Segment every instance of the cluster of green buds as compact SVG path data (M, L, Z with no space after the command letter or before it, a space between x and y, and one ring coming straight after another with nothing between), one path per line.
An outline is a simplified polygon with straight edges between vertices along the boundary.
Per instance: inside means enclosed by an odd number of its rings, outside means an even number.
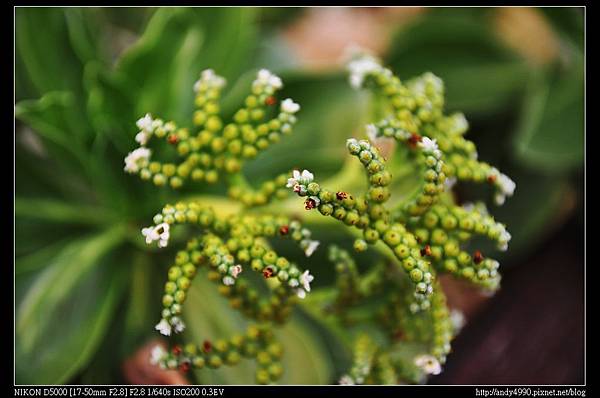
M201 369L206 368L217 369L223 366L235 366L244 358L254 360L257 364L257 369L255 375L256 382L260 384L268 384L276 381L283 375L283 368L280 361L283 353L283 346L276 340L271 328L260 325L251 325L243 335L236 335L228 339L220 339L214 342L206 340L199 344L190 343L183 346L175 345L168 351L159 346L155 346L152 352L150 360L152 364L159 366L163 369L179 370L185 373L192 369Z
M220 341L211 346L206 343L200 348L193 344L185 346L183 350L175 346L170 354L159 350L153 361L165 368L187 371L191 368L219 368L222 364L236 365L241 357L254 357L258 364L256 380L261 383L270 383L280 377L283 370L278 360L281 355L281 346L274 341L272 325L284 323L289 317L293 306L311 290L312 275L273 250L269 243L269 239L290 239L295 242L308 258L318 246L319 242L311 239L311 233L298 222L282 216L260 215L235 215L220 217L210 208L195 202L180 202L174 205L167 205L154 218L154 225L143 229L148 244L157 241L162 248L168 244L170 229L176 225L191 225L200 229L200 235L189 240L184 250L178 252L172 265L169 269L162 299L163 309L156 330L166 336L182 332L186 327L181 315L188 292L194 278L201 268L205 268L207 278L217 284L219 293L228 299L231 307L240 311L244 316L257 322L256 327L250 329L245 337L234 337L229 341ZM268 298L260 294L258 289L242 277L246 269L261 273L272 293Z
M385 258L362 273L349 252L331 245L328 253L337 273L335 292L326 306L328 315L349 328L363 320L383 331L374 338L362 330L354 335L354 360L350 371L339 379L340 384L395 384L402 380L419 381L424 375L439 374L451 349L450 342L459 329L437 277L446 272L474 283L489 292L499 288L499 262L468 246L476 235L493 241L499 250L506 250L511 236L504 225L495 221L482 203L457 205L452 193L454 183L467 181L492 184L497 205L514 193L515 183L492 166L478 160L475 145L464 138L468 125L463 114L444 115L444 88L441 80L430 73L403 83L373 57L363 55L349 61L350 83L354 88L367 88L384 100L377 102L384 117L366 126L366 139L348 138L345 148L364 166L368 187L361 195L320 185L309 170L285 172L254 189L241 173L242 164L278 141L282 134L290 134L300 106L288 98L280 102L277 113L271 109L277 104L276 93L283 86L281 79L265 69L259 71L250 94L228 124L222 120L218 102L226 80L206 69L194 86L196 109L193 116L193 130L147 115L137 121L140 131L134 139L141 145L125 158L125 170L153 183L178 188L189 180L213 184L226 174L230 197L244 206L237 214L222 215L198 200L166 205L153 219L153 225L141 230L146 242L166 248L175 225L188 225L200 230L173 259L164 288L161 317L155 329L167 337L184 331L183 307L196 274L202 273L218 286L218 292L229 301L229 305L254 323L244 335L199 344L175 345L168 350L156 347L151 362L166 369L216 368L235 365L244 357L257 362L256 381L263 384L275 382L284 373L280 361L283 349L274 336L273 327L287 322L294 306L310 293L313 274L273 250L273 239L291 239L308 258L321 245L298 220L248 209L286 197L290 190L303 199L303 208L341 221L357 235L353 247L358 253L373 247ZM388 156L399 156L411 172L403 174L417 181L411 193L392 199L394 164L387 161ZM153 159L148 145L153 137L166 139L181 161L163 163ZM264 278L269 295L252 280L244 276L255 271ZM382 156L385 141L389 141L396 150Z
M170 227L181 224L193 225L201 229L201 235L188 241L186 249L178 252L168 272L168 279L164 289L162 318L155 328L165 336L184 331L185 325L181 318L182 306L186 299L187 293L199 268L206 265L208 279L220 285L219 292L228 298L232 307L241 311L248 317L261 322L285 322L297 297L303 299L310 290L313 277L308 270L301 270L299 266L276 253L269 244L269 238L293 239L308 257L318 248L319 242L311 239L311 232L297 221L282 216L276 217L269 215L237 215L218 217L212 209L195 202L179 202L173 206L168 204L154 218L154 225L142 230L148 244L158 239L158 245L164 247L168 242ZM270 298L261 297L255 288L239 279L246 268L258 272L266 279L273 294Z
M169 269L162 299L163 309L155 329L166 337L185 331L183 307L195 277L201 271L218 286L218 292L228 299L230 306L255 323L245 334L212 342L207 340L200 344L174 345L167 351L158 346L153 351L151 362L165 369L178 369L185 372L192 368L218 368L222 365L236 365L242 357L252 358L257 362L256 381L262 384L272 383L281 377L283 370L280 359L284 349L275 339L272 327L287 320L294 305L310 292L313 275L273 250L270 241L274 239L293 240L308 258L318 248L319 242L311 238L311 232L298 221L282 216L248 213L220 216L210 207L196 201L188 201L165 206L153 219L154 224L141 230L147 244L157 243L159 249L168 246L172 228L179 224L199 228L200 234L188 241L184 249L177 252L173 263ZM179 127L172 121L166 122L147 114L136 122L140 130L135 139L140 146L129 153L125 160L125 170L159 186L167 184L177 189L189 180L215 184L224 173L228 175L229 195L247 207L267 204L273 199L287 197L287 172L265 182L256 190L250 187L241 173L242 164L281 139L281 134L290 134L300 106L289 98L280 102L278 113L271 110L278 102L276 94L283 86L282 79L265 69L259 71L242 108L235 113L231 122L225 125L219 114L219 99L226 80L209 69L202 72L199 80L194 85L196 109L193 116L194 130ZM181 159L178 163L157 161L151 158L152 151L148 146L154 137L167 140ZM266 298L257 284L243 277L249 269L262 275L271 294Z
M451 348L450 343L458 329L454 323L443 292L437 278L439 273L449 273L469 281L488 291L495 291L500 285L499 262L486 256L479 250L468 253L467 246L475 235L486 237L497 244L498 250L506 250L511 236L504 225L495 221L482 203L457 205L451 190L458 180L491 184L495 187L494 200L498 205L514 193L515 183L495 168L478 160L475 145L464 138L468 125L463 114L444 115L444 89L442 80L430 73L404 83L372 56L362 55L351 60L348 65L351 85L356 88L368 88L381 99L379 113L385 117L365 127L368 140L349 139L346 144L349 153L361 162L367 176L368 189L360 196L338 189L332 190L321 186L310 171L294 171L287 186L304 199L304 208L335 218L361 231L362 237L355 241L354 248L358 253L377 243L376 249L390 251L395 259L377 271L390 276L378 279L379 289L365 289L363 280L373 280L370 274L360 275L348 254L336 248L330 254L330 259L336 264L338 293L331 304L333 308L357 309L375 300L378 304L376 319L388 336L387 343L373 342L363 335L356 340L354 365L349 373L340 379L340 384L359 384L365 382L381 382L382 378L373 373L376 363L382 362L383 374L395 383L399 378L417 380L415 368L423 374L439 374ZM395 150L390 156L399 156L411 166L410 176L419 180L413 193L391 202L392 175L378 147L386 148L386 141L393 143ZM408 358L399 353L398 344L417 344L422 350L421 354ZM378 353L385 354L380 362Z
M415 236L401 223L394 220L384 204L390 197L389 185L392 179L390 172L386 170L385 161L375 146L365 140L348 139L347 146L349 152L360 160L368 175L369 187L365 195L356 196L344 191L335 191L323 188L315 181L313 174L306 170L301 173L295 170L287 185L301 197L305 197L304 206L306 210L315 209L325 216L330 216L362 231L363 239L358 239L354 246L357 251L365 250L368 244L374 244L381 241L393 251L398 260L398 267L410 273L411 277L415 284L415 298L423 309L429 308L428 298L433 291L433 274L428 260Z
M196 110L193 115L193 128L179 127L172 121L167 122L147 114L136 122L140 130L135 139L141 145L125 157L125 172L137 174L144 180L150 180L157 186L168 184L174 188L180 188L189 180L214 184L226 174L230 180L232 188L229 195L248 206L264 205L274 198L281 198L285 196L285 174L264 183L256 192L245 180L241 170L245 161L256 157L259 152L265 150L280 140L282 135L290 135L300 106L289 98L279 102L275 95L283 86L281 79L265 69L260 70L251 86L251 94L246 97L243 107L236 111L231 122L225 123L220 115L219 101L225 82L224 78L215 74L213 70L207 69L201 73L201 78L194 84ZM180 160L176 162L160 162L152 158L152 151L148 146L154 137L166 140L168 144L174 147L174 151ZM272 110L279 103L278 111Z
M486 182L494 186L495 190L494 200L498 205L503 204L507 196L512 196L516 186L510 178L485 162L479 162L475 144L463 137L469 128L465 116L461 113L443 115L444 99L444 86L442 80L430 72L403 84L398 77L394 76L391 70L382 66L375 58L361 53L349 62L350 82L356 88L366 88L381 96L388 103L386 110L389 116L381 122L379 128L371 130L370 138L389 137L401 141L408 140L411 145L421 141L426 137L435 142L441 153L444 166L443 171L450 185L457 181Z

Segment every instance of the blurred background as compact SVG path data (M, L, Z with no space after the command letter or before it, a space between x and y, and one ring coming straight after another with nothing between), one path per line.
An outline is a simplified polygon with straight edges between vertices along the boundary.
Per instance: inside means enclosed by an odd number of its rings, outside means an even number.
M245 173L258 182L298 165L327 177L336 174L345 162L345 138L360 134L366 121L367 95L350 89L343 67L344 54L352 44L380 56L402 80L431 70L445 81L448 111L463 111L471 126L467 137L478 145L480 158L498 167L517 182L516 194L503 207L491 209L497 220L506 223L513 237L509 251L500 257L504 277L501 291L491 298L449 278L443 281L451 306L464 312L468 321L455 343L444 372L428 381L434 384L575 384L584 382L584 173L584 10L580 8L22 8L16 8L15 111L15 207L16 383L120 383L185 382L179 375L154 374L147 367L147 342L156 336L152 326L158 320L163 279L179 238L164 252L145 246L139 231L165 202L200 194L225 194L225 184L189 186L178 192L157 188L123 172L123 157L135 147L136 120L147 112L188 125L193 109L193 83L202 69L212 68L228 79L228 90L223 100L224 114L231 114L240 103L258 68L267 67L285 80L284 94L303 105L295 133L246 166ZM350 366L350 357L317 322L299 310L280 332L288 360L283 383L332 384ZM188 303L186 337L192 341L240 330L245 320L231 311L209 283L197 278ZM189 374L190 383L253 384L251 363L227 369ZM490 199L492 193L474 186L457 186L460 200ZM316 287L334 280L323 250L314 260L324 264ZM349 240L343 229L321 232L319 239L343 244Z

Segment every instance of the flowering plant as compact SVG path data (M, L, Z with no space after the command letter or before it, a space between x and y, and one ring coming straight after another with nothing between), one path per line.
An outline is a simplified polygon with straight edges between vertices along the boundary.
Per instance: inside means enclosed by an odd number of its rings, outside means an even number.
M276 94L283 84L281 79L264 68L259 71L243 107L234 113L233 120L226 124L219 115L218 99L226 80L208 68L194 85L196 110L193 117L195 131L146 115L137 121L139 147L125 157L125 170L159 186L168 182L173 188L180 188L188 178L215 184L223 173L228 176L230 198L241 201L242 209L234 214L218 214L208 205L191 200L165 206L153 219L154 225L141 229L147 244L157 241L159 247L167 246L173 225L190 224L200 228L200 234L190 239L183 250L178 252L165 283L161 319L154 328L166 337L186 330L182 314L187 293L200 267L207 268L206 278L219 284L219 292L229 299L230 305L255 323L245 334L200 344L175 345L167 352L157 345L151 361L164 368L181 370L237 364L243 356L257 360L256 382L273 383L284 373L280 361L283 350L272 328L287 321L293 306L310 293L314 274L275 252L270 242L276 238L294 240L309 258L320 244L300 222L279 212L269 213L268 203L286 198L286 187L304 199L304 209L330 216L363 232L353 245L359 253L380 242L378 250L387 251L389 259L361 274L348 252L335 246L329 246L329 259L336 264L337 280L334 297L317 305L332 306L331 322L346 324L354 312L368 302L376 311L363 317L378 327L383 337L377 342L362 331L354 331L354 366L340 380L340 384L391 383L419 380L423 375L440 373L458 326L454 325L436 275L446 272L469 281L493 293L499 286L498 262L476 250L469 254L464 247L477 234L496 242L500 250L506 250L511 237L504 225L495 221L483 204L456 205L451 190L456 181L488 183L494 187L497 205L513 194L516 184L492 166L478 160L475 145L464 138L468 125L463 114L444 115L443 82L431 73L403 83L373 57L362 54L349 61L350 83L355 88L368 88L387 103L381 106L382 119L366 126L367 140L347 139L346 149L361 162L367 175L367 193L358 196L347 191L326 189L316 182L313 173L305 169L283 174L255 189L245 181L241 170L245 160L252 158L291 131L301 106L289 98L279 102ZM387 157L401 156L407 167L406 174L417 180L412 192L386 206L391 199L389 187L394 181L379 148L384 148ZM148 145L153 137L166 140L183 160L178 163L162 163L152 159ZM268 293L244 278L247 268L260 273L267 282ZM421 352L413 357L402 353L404 343L418 344Z
M295 23L322 11L317 9L225 8L27 8L15 10L15 381L23 384L110 383L182 382L182 372L162 371L159 367L191 368L184 378L200 384L248 384L256 382L294 384L417 382L445 368L446 344L463 321L451 290L445 305L443 293L457 278L489 293L500 283L495 258L506 270L532 251L573 212L583 156L583 20L576 10L524 9L426 9L401 30L384 28L371 38L389 40L379 51L390 71L373 57L356 57L349 62L350 81L341 68L315 71L297 42ZM542 64L503 42L494 20L536 14L546 21L555 45ZM511 194L512 182L481 159L490 162L519 182L514 196L492 214L511 228L510 250L503 253L510 236L503 225L493 219L479 199L492 206ZM299 30L321 42L321 31L308 26ZM445 83L431 75L403 80L429 69ZM151 338L170 343L152 351ZM360 16L361 8L337 11Z

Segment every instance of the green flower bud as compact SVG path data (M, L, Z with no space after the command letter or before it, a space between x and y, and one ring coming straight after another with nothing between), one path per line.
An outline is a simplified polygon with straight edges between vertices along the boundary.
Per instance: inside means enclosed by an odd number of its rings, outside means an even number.
M359 252L363 252L367 250L368 246L367 242L365 240L361 239L358 239L354 241L354 245L353 246L355 251Z
M195 356L192 361L193 366L198 369L202 369L205 365L205 363L206 363L204 358L200 356Z
M166 294L165 294L162 299L163 306L168 307L170 307L174 300L174 298L172 295Z
M211 368L215 369L220 367L221 365L222 367L223 362L220 356L216 355L211 355L208 360L208 366Z
M377 230L373 229L366 229L363 234L365 239L368 243L375 243L379 238L379 233Z
M334 209L332 205L328 204L322 204L318 206L318 209L320 213L326 216L333 214Z

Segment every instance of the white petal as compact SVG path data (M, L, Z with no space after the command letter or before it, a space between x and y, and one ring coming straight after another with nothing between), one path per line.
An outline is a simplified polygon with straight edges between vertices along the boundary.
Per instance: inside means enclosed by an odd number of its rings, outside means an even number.
M282 87L283 86L282 81L278 76L274 75L273 75L269 78L268 83L269 85L273 87L278 89Z
M307 181L311 182L314 178L314 176L311 172L307 170L303 170L302 174L302 178Z
M235 279L233 277L229 276L225 276L222 280L223 284L227 286L230 286L234 284L235 283Z
M423 149L425 151L430 152L434 152L439 149L438 148L437 144L435 139L431 139L427 137L423 137L420 143L420 145Z
M415 365L422 369L425 373L430 374L436 375L441 373L441 366L438 360L432 355L425 354L419 356L415 358Z
M284 112L292 114L295 113L300 110L300 105L296 103L292 100L292 99L288 98L281 102L281 110Z
M153 120L150 114L148 112L144 117L140 118L136 123L137 127L141 129L142 130L149 132L153 130Z
M165 336L170 336L171 332L171 326L165 319L161 319L161 320L155 327L155 329Z
M305 255L308 257L310 257L316 250L320 244L320 242L315 240L310 240L312 241L309 241L305 249Z
M367 137L368 135L369 140L374 141L376 141L377 137L378 130L376 126L373 124L368 124L366 127Z
M310 275L309 270L307 270L300 276L299 280L303 287L307 292L310 292L310 283L314 278L314 276Z
M271 77L271 73L269 70L265 69L260 69L257 75L257 79L262 83L267 83L270 77Z
M348 375L345 375L341 377L338 382L341 385L353 385L355 384L352 378Z
M139 144L143 146L144 145L148 142L149 136L145 131L140 131L135 137L135 141L139 143Z
M166 351L159 345L155 345L151 352L151 356L150 363L154 365L156 365L165 357Z
M301 289L297 289L296 293L299 298L304 299L306 297L306 293L305 290Z
M297 184L297 180L293 178L289 178L287 181L286 187L289 188L295 186Z

